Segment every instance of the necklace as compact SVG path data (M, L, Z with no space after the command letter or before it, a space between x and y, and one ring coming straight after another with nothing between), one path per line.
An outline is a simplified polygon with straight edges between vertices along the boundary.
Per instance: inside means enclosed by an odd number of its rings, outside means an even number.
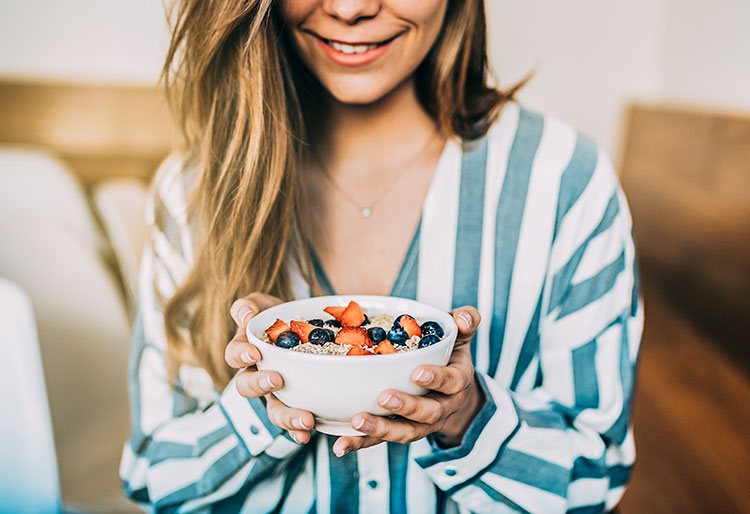
M363 205L359 202L349 193L339 185L323 162L323 161L316 153L316 159L325 177L338 192L350 203L359 210L360 215L364 218L369 218L375 208L405 173L424 153L428 148L435 135L429 137L417 153L407 161L403 168L401 173L397 173L390 183L383 188L374 200L367 205Z

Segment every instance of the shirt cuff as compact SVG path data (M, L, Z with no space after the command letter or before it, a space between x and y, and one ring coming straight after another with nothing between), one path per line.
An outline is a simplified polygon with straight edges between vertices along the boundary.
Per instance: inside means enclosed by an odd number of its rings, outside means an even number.
M234 428L238 436L244 443L250 453L255 456L266 450L274 441L276 437L285 432L281 429L272 424L268 417L266 406L262 400L258 398L249 399L241 396L238 391L235 384L236 376L226 387L219 400L219 404L223 413Z
M484 373L475 372L477 382L484 393L485 404L470 425L460 445L452 448L442 449L428 437L432 450L429 454L416 458L417 464L425 470L436 485L443 490L454 490L473 478L493 462L504 444L518 430L520 423L515 407L509 392Z

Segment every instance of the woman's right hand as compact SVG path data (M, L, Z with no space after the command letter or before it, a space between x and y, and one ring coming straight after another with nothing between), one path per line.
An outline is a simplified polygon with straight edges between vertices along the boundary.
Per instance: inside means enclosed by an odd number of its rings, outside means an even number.
M240 395L247 398L265 397L268 416L271 422L278 427L288 431L296 442L302 444L309 442L311 435L310 431L314 426L314 416L308 411L291 408L285 405L272 393L282 387L284 381L278 372L268 370L258 371L255 365L261 358L260 351L247 340L246 327L249 320L263 310L283 302L276 297L256 292L235 301L230 310L231 315L238 327L236 334L226 347L225 360L233 368L241 370L236 377L235 384Z

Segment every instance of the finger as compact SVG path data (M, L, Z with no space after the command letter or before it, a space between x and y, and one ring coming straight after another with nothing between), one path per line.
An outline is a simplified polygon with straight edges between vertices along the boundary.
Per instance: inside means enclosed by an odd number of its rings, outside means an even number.
M449 403L443 399L439 399L432 396L415 396L395 390L386 390L378 398L378 404L394 413L412 421L428 424L433 424L450 414L449 409Z
M280 374L274 371L258 371L253 368L249 368L239 372L236 377L235 382L236 387L241 396L248 398L258 398L279 389L283 384L283 380Z
M352 418L351 425L357 430L367 435L381 440L407 444L424 437L433 431L430 425L415 422L400 418L387 418L366 413L360 413Z
M417 368L412 374L411 378L413 382L428 389L448 395L454 395L468 388L473 378L473 369L470 362L468 366L462 362L455 362L447 366L438 366L424 365Z
M310 437L310 431L314 426L314 416L309 411L293 408L288 406L281 401L273 394L266 395L266 404L269 420L276 426L290 432L290 434L295 441L302 444L309 441Z
M278 304L282 302L280 299L273 296L255 292L247 296L237 299L232 305L230 309L230 313L233 319L238 326L244 328L249 320L261 311Z
M342 457L348 453L361 449L373 446L384 441L376 437L364 436L344 436L338 438L335 442L332 449L334 453L337 457Z
M261 360L261 355L259 350L253 345L248 342L246 334L243 328L239 327L233 339L227 345L225 349L225 360L230 367L237 369L245 368L254 364Z
M289 432L290 436L296 443L301 444L305 444L309 442L311 438L311 431L291 430Z
M472 339L481 321L481 316L476 308L469 306L464 306L450 311L458 327L458 333L457 342L466 342Z
M230 309L230 313L237 326L241 328L245 328L247 321L252 318L252 316L260 312L260 307L248 297L244 297L236 300L232 305Z

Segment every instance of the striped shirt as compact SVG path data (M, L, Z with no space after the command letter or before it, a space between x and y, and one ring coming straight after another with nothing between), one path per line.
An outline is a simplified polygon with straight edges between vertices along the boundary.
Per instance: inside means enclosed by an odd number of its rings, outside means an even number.
M471 348L478 381L486 400L459 446L442 450L429 437L407 445L385 443L337 458L331 450L335 438L314 432L311 442L301 446L269 421L263 402L240 397L233 383L217 392L204 369L183 365L174 388L169 387L164 355L166 344L158 297L169 297L193 264L193 246L185 212L185 188L179 160L166 163L157 175L148 207L151 240L144 252L140 273L139 309L130 372L133 432L125 447L120 471L126 493L146 509L155 512L407 513L598 512L613 508L623 493L635 456L629 413L642 324L629 212L609 159L595 143L561 122L509 104L486 136L464 151L458 143L446 143L424 202L421 221L392 292L396 296L410 297L445 310L466 304L478 307L483 319ZM295 297L309 296L302 280L296 280Z

